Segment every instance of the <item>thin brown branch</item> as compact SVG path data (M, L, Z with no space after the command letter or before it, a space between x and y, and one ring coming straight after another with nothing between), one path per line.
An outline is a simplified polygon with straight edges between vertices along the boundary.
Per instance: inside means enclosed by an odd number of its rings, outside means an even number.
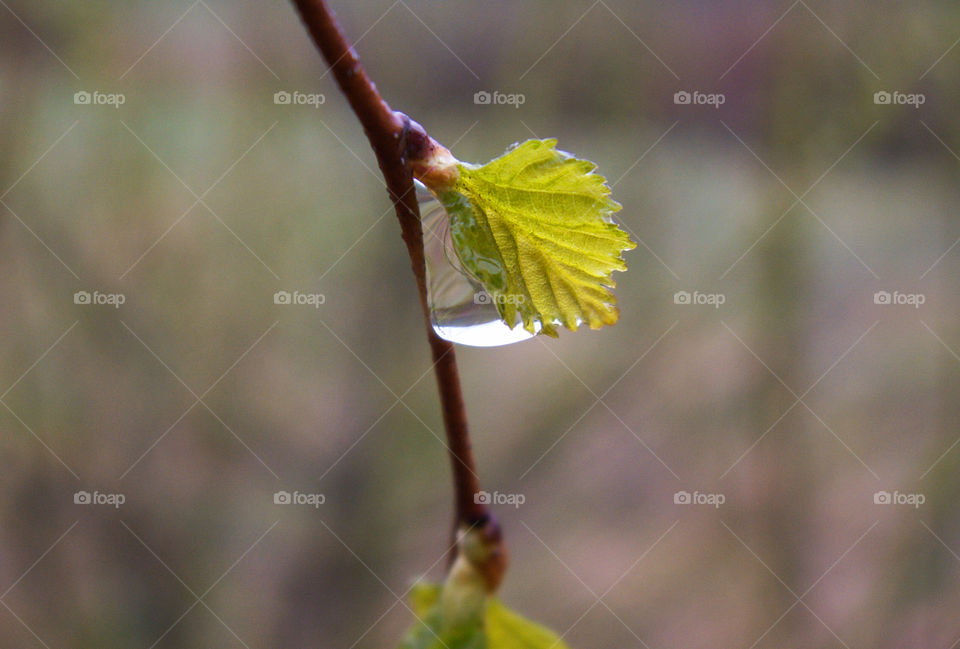
M431 325L428 304L421 222L411 173L406 163L407 136L413 123L418 134L421 129L400 113L394 112L380 94L367 74L324 0L293 0L301 17L363 128L374 152L385 180L388 193L394 204L415 277L437 378L454 479L456 519L458 526L482 526L492 542L499 546L499 531L484 504L476 502L475 496L480 490L472 452L465 409L453 345L436 335ZM500 574L488 578L489 582L499 582Z

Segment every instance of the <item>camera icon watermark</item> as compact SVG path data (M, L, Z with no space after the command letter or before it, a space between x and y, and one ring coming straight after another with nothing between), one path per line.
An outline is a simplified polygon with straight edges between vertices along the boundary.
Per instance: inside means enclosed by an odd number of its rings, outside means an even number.
M325 302L325 295L317 293L302 293L299 291L290 292L281 290L274 293L273 298L273 304L278 305L311 306L317 309Z
M510 304L513 305L519 305L525 303L527 297L523 295L515 295L499 294L491 295L487 292L481 290L474 294L474 304L481 305L495 304L502 305Z
M300 91L288 91L283 90L275 92L272 99L275 105L304 105L318 108L325 103L325 95L321 93L304 93Z
M674 504L681 505L708 505L718 508L725 503L727 497L722 493L702 493L698 491L690 492L683 490L674 493L673 498Z
M682 90L676 92L673 97L674 104L679 105L703 105L712 106L717 109L726 102L726 96L722 93L705 93L695 90L693 92Z
M74 493L73 498L74 504L81 505L109 505L118 508L125 503L126 499L125 495L121 493L102 493L98 491L90 492L82 490Z
M905 505L912 506L916 509L925 503L926 499L925 495L921 493L902 493L898 491L890 492L882 490L874 493L873 498L874 504L881 505Z
M479 105L511 105L518 108L525 103L526 99L525 95L521 93L504 93L497 91L489 92L491 91L482 90L475 93L473 97L474 104Z
M98 91L88 92L90 91L79 91L73 94L73 103L76 105L100 105L111 106L118 108L125 103L126 99L124 94L120 93L105 93Z
M712 306L717 309L726 302L726 298L725 294L719 293L702 293L698 291L689 292L681 290L674 293L673 300L674 304L679 305L703 305Z
M525 503L526 499L524 494L507 493L480 491L474 494L474 500L475 504L492 505L509 505L518 508Z
M320 505L325 504L326 499L324 494L312 493L302 493L298 491L290 492L282 490L273 493L273 503L279 505L308 505L318 509Z
M89 292L87 291L79 291L74 293L73 298L73 303L77 305L102 305L111 306L117 309L126 301L125 295L121 293L102 293L98 291Z
M926 302L925 294L919 293L902 293L898 291L889 292L887 291L879 291L874 293L873 300L874 304L879 305L898 305L912 306L917 309Z
M926 96L922 93L905 93L898 91L888 91L882 90L874 93L873 98L874 105L903 105L912 106L916 109L926 101Z

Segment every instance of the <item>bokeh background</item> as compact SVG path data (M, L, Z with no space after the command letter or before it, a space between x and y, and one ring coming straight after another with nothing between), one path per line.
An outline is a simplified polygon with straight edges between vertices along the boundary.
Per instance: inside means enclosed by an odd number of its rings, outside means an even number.
M508 605L558 630L572 647L955 647L960 639L960 399L958 156L960 149L960 11L955 3L725 2L332 1L340 20L384 96L466 160L483 162L528 137L557 137L561 147L597 162L624 207L619 218L640 244L617 279L621 320L615 327L490 349L457 349L481 475L487 490L525 496L522 507L497 507L513 560L501 595ZM2 0L0 11L0 645L23 647L328 647L345 649L393 646L413 618L399 601L416 578L441 578L451 516L450 478L434 381L405 248L364 137L288 2L33 2ZM324 295L320 308L273 304L278 290ZM325 496L321 506L274 504L278 490ZM76 104L76 92L123 94L122 106ZM74 504L77 491L123 495L123 505ZM878 91L923 95L922 106L874 103ZM123 295L122 306L74 303L78 291ZM676 104L679 91L722 94L723 105ZM323 95L317 106L274 103L280 91ZM523 95L523 105L474 103L480 91ZM676 303L677 291L723 297L721 306ZM674 502L683 490L720 506ZM921 304L876 304L881 291ZM877 504L876 492L923 504Z

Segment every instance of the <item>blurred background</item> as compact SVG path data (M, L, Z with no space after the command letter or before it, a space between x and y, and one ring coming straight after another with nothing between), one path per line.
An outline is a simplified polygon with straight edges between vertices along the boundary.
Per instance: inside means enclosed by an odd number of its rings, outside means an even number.
M960 10L955 3L725 2L331 1L384 98L419 121L462 160L485 162L527 137L557 137L560 147L597 162L624 208L618 218L639 243L616 282L621 318L615 327L489 349L457 348L484 488L525 502L497 507L513 561L500 595L508 605L562 633L571 647L955 647L960 639L960 399L958 156L960 149ZM406 251L367 142L288 2L33 2L0 3L0 463L0 645L23 647L302 647L369 648L395 645L413 618L399 601L417 577L441 579L452 514L449 471L434 379ZM276 291L322 296L310 304L274 304ZM274 503L283 490L302 503Z

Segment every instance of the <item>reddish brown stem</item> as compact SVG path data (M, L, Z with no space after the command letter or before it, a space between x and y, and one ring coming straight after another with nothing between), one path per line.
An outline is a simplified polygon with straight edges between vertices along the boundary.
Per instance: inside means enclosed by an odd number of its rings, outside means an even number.
M405 160L409 144L420 148L423 130L403 115L393 111L379 93L344 36L325 0L293 0L302 19L364 130L376 157L385 180L388 193L394 204L416 281L438 384L454 480L456 519L458 526L480 526L486 528L491 539L495 536L499 546L499 531L486 506L476 501L479 485L472 452L465 409L453 345L436 335L432 328L427 300L426 278L421 224L411 172ZM498 582L500 575L491 575L488 581Z

